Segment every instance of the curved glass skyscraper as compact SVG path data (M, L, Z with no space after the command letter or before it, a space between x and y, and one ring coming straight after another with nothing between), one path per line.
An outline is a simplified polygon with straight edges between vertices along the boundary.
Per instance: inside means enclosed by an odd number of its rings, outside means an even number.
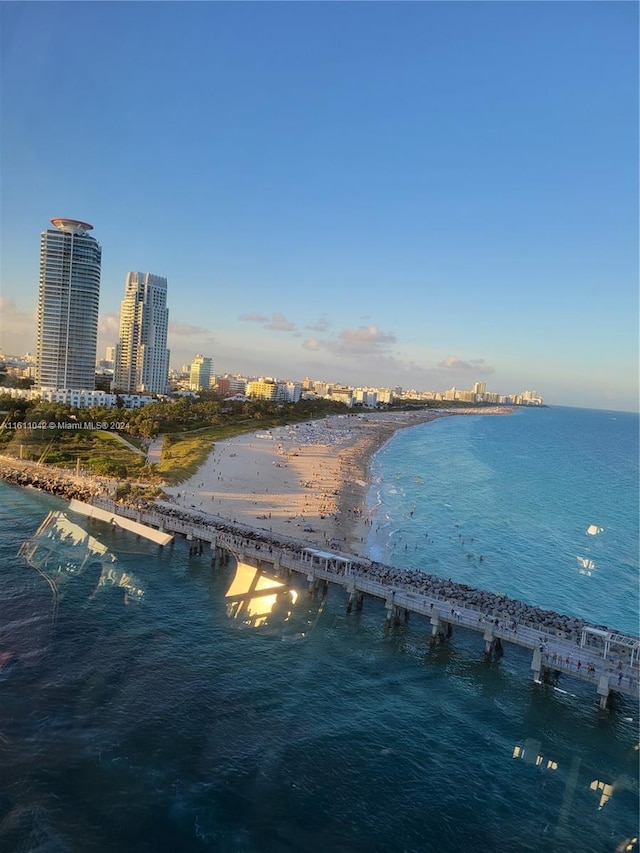
M36 386L59 389L95 389L95 376L101 261L101 248L98 242L87 234L94 226L77 220L57 218L51 220L54 228L41 233L40 270L37 330L37 359Z
M119 342L116 351L116 360L114 380L114 388L121 393L166 393L168 384L169 352L167 348L168 310L166 306L167 290L167 279L150 273L129 272L126 277L124 298L121 307Z

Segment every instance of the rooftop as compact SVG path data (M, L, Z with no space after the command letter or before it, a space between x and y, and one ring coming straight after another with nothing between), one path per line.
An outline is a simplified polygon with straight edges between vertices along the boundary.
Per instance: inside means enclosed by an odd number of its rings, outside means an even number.
M53 225L59 230L77 235L84 235L88 231L93 230L93 225L79 220L57 217L50 220Z

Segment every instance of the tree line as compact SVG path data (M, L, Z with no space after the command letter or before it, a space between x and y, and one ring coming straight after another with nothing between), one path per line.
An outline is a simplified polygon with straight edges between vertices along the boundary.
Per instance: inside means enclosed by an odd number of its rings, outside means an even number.
M273 421L273 425L309 420L333 414L343 414L349 411L345 404L325 399L303 400L296 403L287 403L263 400L235 401L226 401L208 391L197 397L182 397L150 403L139 409L126 409L122 406L79 408L64 404L33 400L14 399L7 394L0 394L0 411L3 422L36 423L42 422L59 424L87 423L120 423L124 425L120 432L136 437L151 439L159 434L189 431L214 427L230 426L249 421Z

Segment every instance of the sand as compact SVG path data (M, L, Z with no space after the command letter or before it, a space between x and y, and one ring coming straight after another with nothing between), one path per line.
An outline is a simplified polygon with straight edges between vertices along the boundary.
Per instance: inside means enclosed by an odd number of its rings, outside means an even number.
M330 417L319 421L276 428L217 442L207 460L193 477L178 486L165 488L165 492L178 506L210 513L272 532L307 540L321 547L333 546L349 553L364 554L368 520L364 505L368 488L369 468L372 456L397 430L433 420L438 415L428 412L410 413L371 413Z

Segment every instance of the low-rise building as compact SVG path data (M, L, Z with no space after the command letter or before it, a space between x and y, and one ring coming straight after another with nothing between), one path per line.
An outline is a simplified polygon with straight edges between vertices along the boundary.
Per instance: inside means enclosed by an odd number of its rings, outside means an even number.
M226 398L226 397L239 394L244 396L246 389L246 379L239 377L226 375L226 376L218 378L217 385L217 390L220 395Z
M267 400L276 400L278 395L278 385L272 380L265 380L259 379L247 383L245 393L249 398Z
M32 389L13 389L8 388L2 390L14 399L39 400L46 402L64 404L77 408L98 407L112 408L118 406L118 399L124 404L124 408L131 409L139 408L149 403L155 402L155 398L150 396L133 394L126 394L118 395L99 390L77 389L52 389L48 388Z

